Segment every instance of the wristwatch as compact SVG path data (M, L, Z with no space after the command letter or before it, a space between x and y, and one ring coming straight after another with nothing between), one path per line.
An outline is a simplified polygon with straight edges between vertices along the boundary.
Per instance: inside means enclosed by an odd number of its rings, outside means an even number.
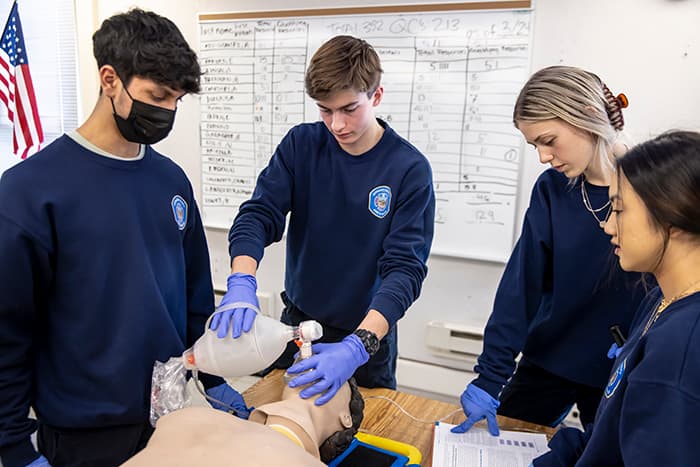
M370 357L376 354L379 349L380 344L379 340L377 336L374 332L364 329L357 329L354 333L361 341L365 349Z

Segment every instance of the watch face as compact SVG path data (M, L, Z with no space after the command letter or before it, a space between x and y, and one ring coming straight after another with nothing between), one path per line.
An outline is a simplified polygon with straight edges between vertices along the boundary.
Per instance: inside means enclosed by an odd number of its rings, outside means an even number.
M379 340L375 333L365 329L359 329L354 332L360 339L368 354L372 357L378 351L379 347Z

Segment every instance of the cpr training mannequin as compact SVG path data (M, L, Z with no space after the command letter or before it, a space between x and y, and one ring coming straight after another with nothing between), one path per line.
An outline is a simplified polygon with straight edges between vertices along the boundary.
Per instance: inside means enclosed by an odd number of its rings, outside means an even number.
M344 384L335 396L327 403L321 406L314 405L314 399L301 399L298 394L302 388L290 388L285 385L280 401L262 405L251 413L249 421L207 407L191 407L178 410L162 417L158 420L155 431L148 444L141 452L125 463L124 467L181 466L204 465L210 466L233 465L240 467L258 467L284 465L295 466L321 466L347 448L358 429L363 417L364 402L354 381L350 381Z

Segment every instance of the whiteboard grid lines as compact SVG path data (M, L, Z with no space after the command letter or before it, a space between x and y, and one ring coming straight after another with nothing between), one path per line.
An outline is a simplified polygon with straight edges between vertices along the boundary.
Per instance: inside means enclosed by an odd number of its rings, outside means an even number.
M252 194L257 176L268 163L276 145L294 124L318 120L318 111L304 89L304 73L311 53L327 39L338 34L351 34L369 41L381 57L385 92L376 114L427 156L433 168L433 182L437 198L434 252L462 252L467 257L505 259L512 245L523 139L512 124L512 107L529 70L532 10L486 11L427 11L420 13L387 13L371 17L360 14L330 16L245 19L221 19L214 22L200 21L200 58L205 74L200 102L200 136L205 224L229 225L240 205Z

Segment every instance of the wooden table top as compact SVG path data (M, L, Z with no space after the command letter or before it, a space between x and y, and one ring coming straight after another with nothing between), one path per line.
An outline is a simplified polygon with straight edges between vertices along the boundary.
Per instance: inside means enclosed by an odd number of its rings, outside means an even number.
M364 419L359 430L367 433L413 445L422 453L421 466L432 467L431 449L432 445L432 433L434 422L439 420L456 425L465 419L460 406L405 393L382 388L359 388L365 399ZM255 407L268 403L280 400L283 387L283 370L274 370L243 393L247 405ZM498 416L499 427L504 430L544 433L549 439L555 433L555 429L500 416ZM393 400L414 417L422 421L415 420L404 414L398 407L381 397ZM476 424L485 426L485 420Z

